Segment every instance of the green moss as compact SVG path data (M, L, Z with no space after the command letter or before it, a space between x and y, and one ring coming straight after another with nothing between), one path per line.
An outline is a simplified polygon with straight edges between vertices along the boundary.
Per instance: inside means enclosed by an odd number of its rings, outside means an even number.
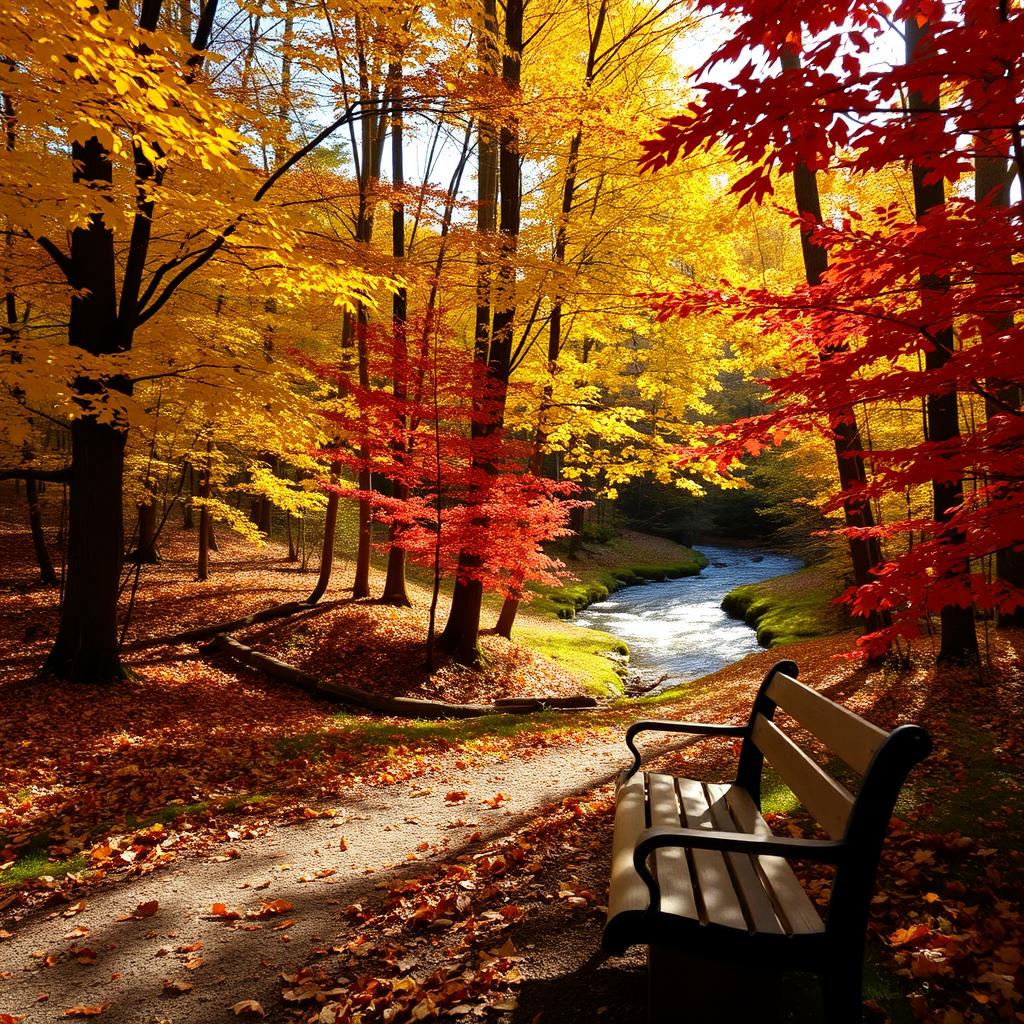
M722 607L732 618L741 618L756 630L759 645L769 648L809 638L834 634L848 627L845 615L833 602L839 588L837 581L822 566L812 566L792 574L734 588L722 600Z
M561 627L550 629L531 624L513 628L513 639L556 663L579 678L585 692L598 697L619 696L623 691L622 679L616 670L616 662L609 654L621 656L621 665L630 653L627 645L610 634L602 631L577 627Z
M645 555L649 557L650 551L631 549L628 543L618 544L611 542L591 561L572 561L570 567L577 580L567 582L560 587L532 586L533 590L538 596L532 605L534 609L568 619L574 618L576 612L624 587L648 581L658 581L696 575L707 565L707 559L699 553L678 545L671 544L671 557L663 564L640 562L631 565L627 560L630 556ZM603 564L620 557L625 564L617 565Z

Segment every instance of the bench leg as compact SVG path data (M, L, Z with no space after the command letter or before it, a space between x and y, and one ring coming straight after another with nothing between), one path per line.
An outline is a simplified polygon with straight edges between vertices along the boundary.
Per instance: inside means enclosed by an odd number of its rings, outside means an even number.
M730 964L688 956L668 947L650 946L648 950L648 977L649 981L648 1024L702 1024L713 1021L747 1020L759 1024L773 1024L780 1019L777 973L752 968L744 964ZM827 1024L839 1024L830 1020Z
M848 966L827 973L823 979L824 1020L829 1024L861 1024L863 1016L862 977L863 969L859 957Z

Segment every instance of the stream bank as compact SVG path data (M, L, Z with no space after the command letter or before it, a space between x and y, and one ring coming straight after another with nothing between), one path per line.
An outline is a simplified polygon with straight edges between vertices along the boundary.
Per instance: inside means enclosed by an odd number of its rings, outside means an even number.
M703 546L698 553L707 564L699 576L637 585L590 606L575 619L581 625L602 630L625 642L631 651L627 691L636 694L659 690L710 674L758 650L757 635L743 622L729 617L722 609L723 596L736 587L794 573L803 565L798 559L754 548Z

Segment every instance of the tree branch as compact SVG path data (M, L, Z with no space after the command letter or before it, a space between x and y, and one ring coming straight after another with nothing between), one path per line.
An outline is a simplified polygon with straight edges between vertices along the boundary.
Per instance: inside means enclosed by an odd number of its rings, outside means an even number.
M222 247L246 219L245 214L241 214L194 259L169 281L157 297L145 309L140 310L135 326L140 326L157 313L184 281L208 262ZM355 101L346 107L345 112L308 142L297 150L273 172L254 194L253 203L259 203L281 177L341 127L351 121L359 101ZM359 116L366 116L373 111L364 110Z

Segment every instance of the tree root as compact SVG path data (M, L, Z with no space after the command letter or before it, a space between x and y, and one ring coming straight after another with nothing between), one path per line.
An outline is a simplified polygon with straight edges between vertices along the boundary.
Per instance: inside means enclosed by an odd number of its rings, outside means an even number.
M491 704L454 704L417 698L386 696L328 680L322 680L276 658L257 652L229 636L218 635L203 649L227 655L231 660L313 693L322 695L360 707L399 717L435 719L468 718L497 714L524 714L553 710L584 710L597 708L597 700L587 696L501 699Z
M140 639L126 645L125 649L131 651L160 646L171 646L180 644L201 642L225 633L229 633L271 620L314 610L325 611L344 602L311 603L307 601L293 601L284 603L244 617L208 626L201 627L168 636Z

